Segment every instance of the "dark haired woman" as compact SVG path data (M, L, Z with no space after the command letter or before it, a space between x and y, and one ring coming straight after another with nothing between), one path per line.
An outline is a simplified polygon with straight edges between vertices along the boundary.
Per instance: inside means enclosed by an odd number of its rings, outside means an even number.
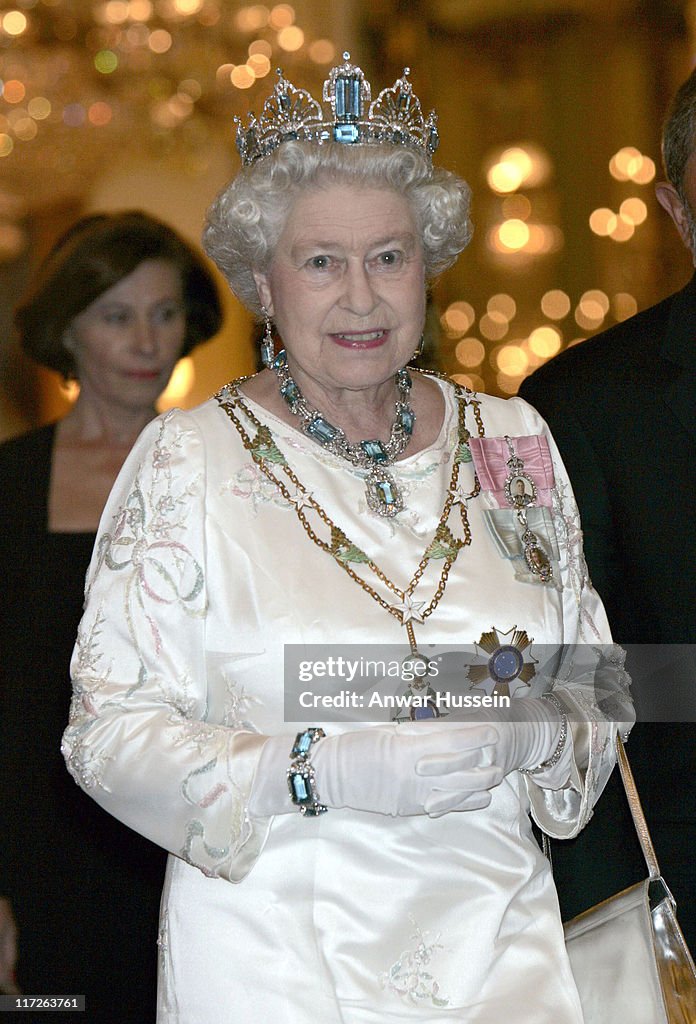
M139 211L84 217L61 238L45 260L15 314L23 349L41 364L79 381L79 396L66 418L0 445L0 559L7 587L0 617L0 819L3 823L0 853L0 894L11 899L19 935L18 986L33 994L85 994L88 1021L145 1021L154 1018L155 983L154 950L164 858L154 846L101 812L66 779L59 751L69 684L69 660L81 611L84 576L104 501L135 438L152 416L177 360L218 331L222 314L215 284L201 257L168 226Z

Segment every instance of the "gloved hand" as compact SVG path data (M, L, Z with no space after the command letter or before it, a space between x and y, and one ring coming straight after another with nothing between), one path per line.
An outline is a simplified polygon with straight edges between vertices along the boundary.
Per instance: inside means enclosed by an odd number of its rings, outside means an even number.
M483 808L491 802L490 790L502 782L503 770L492 761L499 739L498 731L492 724L471 722L452 728L404 729L398 726L373 727L325 737L312 745L310 758L315 771L318 799L330 808L349 808L397 816L427 814L437 816L450 811ZM297 810L290 801L286 780L290 749L294 737L284 735L269 738L262 751L249 802L251 816L264 817Z
M492 763L502 770L503 777L514 770L537 768L552 757L557 750L562 728L562 715L552 700L528 698L513 698L509 708L480 708L473 711L454 712L443 722L435 721L418 723L418 727L434 730L462 728L469 723L480 727L487 722L496 729L497 739L491 752ZM561 785L558 780L564 775L568 776L572 757L572 739L567 735L562 754L554 768L554 784ZM420 773L432 771L435 775L441 770L437 755L431 755L419 763Z

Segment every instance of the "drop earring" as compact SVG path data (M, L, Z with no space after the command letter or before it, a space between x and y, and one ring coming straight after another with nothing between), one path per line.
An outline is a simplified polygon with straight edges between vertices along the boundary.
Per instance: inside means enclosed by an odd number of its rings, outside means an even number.
M424 334L421 334L417 347L410 359L409 362L412 362L418 359L423 354L425 341L424 338Z
M265 306L261 306L261 310L264 320L264 333L260 343L261 361L265 367L270 367L273 361L275 353L274 350L274 341L272 331L272 321L269 313Z

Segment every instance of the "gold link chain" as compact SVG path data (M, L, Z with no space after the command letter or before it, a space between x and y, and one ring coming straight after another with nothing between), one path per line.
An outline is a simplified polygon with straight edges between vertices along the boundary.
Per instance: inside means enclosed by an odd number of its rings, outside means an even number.
M433 556L430 551L434 543L447 535L451 538L453 550L445 556L438 586L430 602L422 612L417 613L417 621L424 621L434 612L444 594L451 569L461 549L470 545L472 537L466 504L480 493L480 483L476 475L474 489L466 496L458 497L463 535L462 539L455 539L446 527L458 492L458 484L463 448L467 449L470 436L465 424L466 409L471 406L480 438L485 434L479 403L470 397L471 393L454 383L458 407L458 443L446 498L433 539L426 549L406 589L399 589L373 560L362 553L333 521L304 486L275 445L270 429L262 424L245 402L239 386L249 377L242 377L223 387L216 395L216 399L236 428L244 445L263 474L294 509L309 539L328 555L375 601L406 628L412 652L417 652L412 615L405 609L389 604L369 582L358 574L341 554L346 548L360 554L358 561L366 566L382 584L404 604L412 598ZM304 510L308 505L329 530L331 544L322 539L313 527ZM278 464L295 489L294 497L286 484L271 468ZM238 409L255 428L257 434L253 437L245 428L238 414ZM277 450L280 458L272 461L267 453L270 446ZM265 442L261 451L260 438Z

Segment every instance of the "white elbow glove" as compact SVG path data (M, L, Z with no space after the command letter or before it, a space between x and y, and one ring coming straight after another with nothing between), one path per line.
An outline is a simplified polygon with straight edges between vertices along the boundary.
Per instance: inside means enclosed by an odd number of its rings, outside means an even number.
M396 726L373 727L323 738L311 746L311 757L318 799L329 808L350 808L395 816L426 814L437 816L453 810L468 810L487 806L491 799L489 790L500 784L504 775L492 759L498 739L498 731L492 724L469 722L458 728L405 729ZM286 780L292 736L269 737L262 751L250 797L249 811L252 816L263 817L297 810L291 802Z

